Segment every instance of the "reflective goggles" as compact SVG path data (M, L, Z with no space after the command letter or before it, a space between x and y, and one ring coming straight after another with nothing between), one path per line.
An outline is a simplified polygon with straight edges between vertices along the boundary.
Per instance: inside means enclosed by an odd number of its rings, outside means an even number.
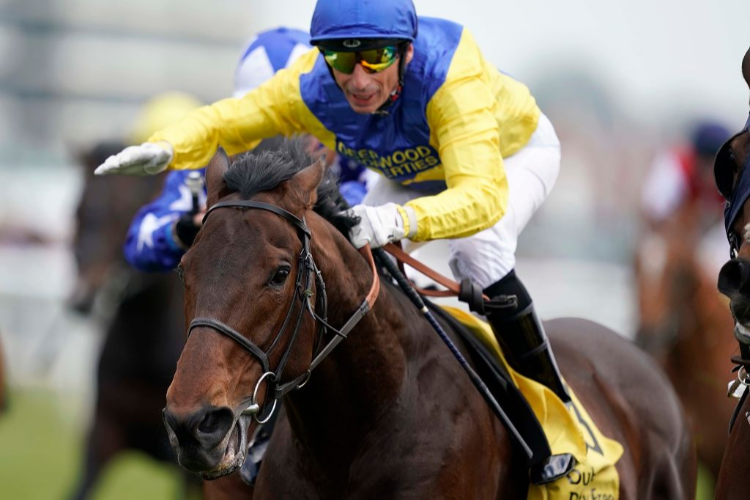
M378 73L390 67L399 57L399 52L397 46L387 46L381 48L352 52L345 52L322 49L322 52L326 61L329 66L338 71L345 74L352 74L358 62L367 73Z

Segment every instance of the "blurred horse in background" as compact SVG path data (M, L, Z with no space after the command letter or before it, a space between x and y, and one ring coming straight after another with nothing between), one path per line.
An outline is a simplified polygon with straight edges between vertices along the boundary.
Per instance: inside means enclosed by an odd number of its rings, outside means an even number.
M77 224L74 242L74 252L78 267L77 283L69 300L70 307L81 313L95 315L106 332L96 374L95 410L85 445L83 472L70 498L85 499L105 466L120 453L129 450L141 451L160 461L176 463L174 453L170 447L161 416L166 391L171 381L184 341L184 323L182 309L182 287L176 274L144 274L131 269L121 255L124 237L136 211L158 194L164 177L139 177L119 176L108 178L94 177L93 170L108 156L122 150L123 144L98 144L82 156L85 181L76 216Z
M734 404L726 395L727 360L737 345L729 334L733 325L727 302L716 289L716 271L696 250L699 246L699 235L691 234L688 228L696 228L699 214L694 213L696 206L690 204L677 212L666 228L649 233L640 245L635 264L639 311L639 323L635 341L658 361L669 377L685 409L698 451L698 457L716 479L718 474L727 439L725 423L729 420Z
M742 394L729 424L730 433L727 447L722 463L716 490L716 500L736 500L750 498L750 399L748 395L750 360L750 141L750 117L744 128L724 145L717 156L714 171L717 185L721 193L729 202L726 213L729 237L734 257L723 266L719 274L718 287L730 300L730 305L735 324L733 340L739 342L739 354L731 358L737 372L737 380L731 389L737 394ZM750 48L741 63L743 76L750 90Z

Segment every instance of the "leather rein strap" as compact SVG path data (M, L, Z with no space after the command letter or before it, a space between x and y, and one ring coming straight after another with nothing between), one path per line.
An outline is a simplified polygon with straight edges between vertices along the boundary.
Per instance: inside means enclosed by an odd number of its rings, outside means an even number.
M298 229L303 248L299 260L295 293L284 321L270 348L266 352L241 333L221 321L208 317L195 317L188 327L188 338L195 327L208 327L234 340L261 362L265 374L271 374L270 383L274 385L273 396L275 401L294 389L302 387L310 377L312 370L322 362L340 342L344 340L355 326L374 305L380 290L380 280L370 247L366 245L359 250L369 265L373 276L369 292L358 308L339 330L327 323L327 302L323 278L313 259L310 249L311 234L304 220L277 206L262 202L247 200L217 202L204 215L203 224L214 210L221 208L259 209L269 211L282 217ZM336 335L317 354L304 374L284 384L280 384L283 369L297 336L303 315L306 309L320 327L319 340L328 329ZM299 315L288 347L275 371L271 370L268 355L277 344L288 325L294 309L294 300L299 297L302 303L302 308ZM311 304L313 274L317 287L318 298L316 302L320 313ZM303 289L302 282L306 269L308 271ZM275 403L268 416L274 411Z
M324 319L320 318L317 314L313 313L316 320L330 330L337 335L316 355L306 373L293 380L277 386L276 391L276 400L292 390L305 384L314 368L318 366L329 353L342 341L346 339L351 331L367 312L372 309L380 290L380 283L379 276L369 244L368 244L358 250L365 258L370 266L373 276L373 280L368 294L357 310L346 322L340 329L336 329L328 324Z
M443 291L439 290L427 290L416 287L412 282L412 286L420 295L436 297L448 297L455 296L467 303L467 294L475 295L477 291L471 289L472 285L466 279L460 284L446 277L417 260L412 257L395 244L389 243L382 248L393 256L399 263L408 265L447 289ZM487 296L479 292L483 301L490 301ZM406 275L402 267L401 272Z

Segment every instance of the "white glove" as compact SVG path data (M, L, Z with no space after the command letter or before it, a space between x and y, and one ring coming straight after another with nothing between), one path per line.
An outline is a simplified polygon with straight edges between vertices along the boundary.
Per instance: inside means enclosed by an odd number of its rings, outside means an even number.
M406 212L409 219L409 234L407 235L403 218L396 203L389 203L378 207L357 205L350 210L350 214L361 218L360 223L350 230L350 239L355 248L360 248L369 243L372 248L378 248L392 242L400 240L405 237L413 237L416 233L416 215L411 207L400 207Z
M128 147L116 155L111 156L101 165L95 170L95 175L106 175L115 174L140 176L157 174L165 170L173 158L173 148L168 142L152 143L146 142L139 146L134 146Z

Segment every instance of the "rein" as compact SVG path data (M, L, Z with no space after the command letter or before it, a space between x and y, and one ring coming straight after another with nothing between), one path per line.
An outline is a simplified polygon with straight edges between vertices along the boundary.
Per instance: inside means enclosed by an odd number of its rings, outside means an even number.
M285 318L270 347L265 351L239 332L219 320L208 317L197 317L191 321L187 334L188 338L195 327L208 327L232 339L258 359L263 367L264 373L257 382L250 400L251 404L241 414L250 415L260 424L268 421L276 408L278 400L286 394L305 385L310 378L312 370L320 364L340 342L347 338L348 334L373 306L379 293L380 281L370 247L366 245L359 250L370 266L373 276L372 286L364 300L353 314L339 330L327 323L327 299L325 291L325 283L310 251L311 234L304 219L300 219L286 210L271 204L248 200L217 202L206 213L203 219L204 225L208 216L215 210L221 208L244 208L265 210L280 216L297 228L302 245L302 250L299 256L295 287L295 293ZM336 335L315 356L306 372L291 381L280 383L284 368L296 340L306 310L319 326L317 350L324 335L328 329ZM282 335L289 325L295 306L295 298L300 300L300 309L289 344L275 370L270 369L269 355L278 344ZM261 383L266 377L273 386L273 406L268 410L262 412L257 397L258 390ZM314 296L313 280L318 288L315 308L310 300Z
M462 280L460 284L446 277L412 257L395 244L390 243L383 246L383 250L393 256L398 263L398 269L402 275L406 275L403 265L406 264L446 288L448 290L428 290L417 287L413 282L409 282L409 287L415 290L419 295L431 297L457 297L459 301L466 303L471 311L484 315L490 310L517 307L517 297L502 295L491 299L485 295L481 289L475 285L467 278Z
M382 248L396 258L399 263L402 274L406 274L403 268L403 264L406 264L448 289L444 291L438 290L427 290L412 285L415 290L421 295L437 297L461 296L462 292L461 285L453 280L444 276L421 262L412 257L398 246L390 242ZM486 296L482 296L485 300L489 300Z
M384 252L393 253L394 245L390 244L375 250L380 262L396 281L402 290L422 314L454 356L469 377L472 383L496 416L506 427L509 437L521 450L524 454L528 464L535 464L551 455L547 441L534 443L527 442L494 396L489 388L468 362L427 307L417 291L398 267ZM507 307L514 303L509 301L498 307ZM398 249L399 258L402 251Z

